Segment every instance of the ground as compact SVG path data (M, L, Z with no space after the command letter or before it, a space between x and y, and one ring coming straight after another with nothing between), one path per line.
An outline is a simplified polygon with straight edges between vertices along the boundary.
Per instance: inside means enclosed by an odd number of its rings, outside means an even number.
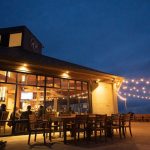
M38 142L34 143L33 140L33 136L32 138L32 142L30 146L27 143L28 136L16 136L6 137L0 138L7 141L7 144L4 150L37 150L35 149L44 150L52 149L55 150L83 150L87 149L96 150L102 149L100 150L149 150L150 148L150 144L149 140L150 136L150 123L148 122L134 122L132 125L132 129L133 137L131 137L127 130L127 137L124 139L120 139L118 135L115 136L113 140L112 139L108 139L107 142L104 142L104 140L99 141L96 145L94 141L93 141L89 143L85 142L84 143L80 142L80 143L76 145L73 143L69 143L65 145L62 141L57 141L54 139L53 138L53 143L45 146L44 144L43 146L43 140L42 136L39 135L37 139Z

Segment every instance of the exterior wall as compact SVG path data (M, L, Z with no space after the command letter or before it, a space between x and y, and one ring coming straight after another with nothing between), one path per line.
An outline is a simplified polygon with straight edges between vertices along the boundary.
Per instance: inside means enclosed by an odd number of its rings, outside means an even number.
M100 84L95 84L93 85L92 96L92 112L95 114L105 114L110 115L114 113L117 113L118 111L117 100L115 96L114 87L113 89L113 84L106 83L102 82L98 83Z

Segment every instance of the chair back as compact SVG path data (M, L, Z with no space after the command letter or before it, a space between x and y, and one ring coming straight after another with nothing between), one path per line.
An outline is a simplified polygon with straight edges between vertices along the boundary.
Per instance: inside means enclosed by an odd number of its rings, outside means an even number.
M75 120L75 124L76 128L79 128L77 129L82 128L86 128L88 119L88 115L76 115Z
M123 114L122 117L122 124L125 125L130 125L131 123L132 118L131 114Z
M37 124L37 119L35 114L31 114L30 116L29 114L28 126L29 128L27 129L31 130L36 128Z
M98 114L97 113L95 120L95 122L96 126L105 127L106 127L107 121L107 114L102 115Z
M111 118L112 125L121 125L121 115L119 114L113 114L112 113Z

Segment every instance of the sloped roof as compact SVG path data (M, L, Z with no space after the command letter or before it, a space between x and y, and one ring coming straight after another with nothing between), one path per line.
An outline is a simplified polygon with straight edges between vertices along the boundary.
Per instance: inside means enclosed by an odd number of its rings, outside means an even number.
M117 78L121 78L121 77L111 74L107 73L97 70L83 66L76 64L65 61L50 57L43 55L28 51L16 48L0 48L0 61L6 61L20 63L29 63L27 64L38 66L44 68L57 68L59 69L72 71L88 73L88 74L101 75L109 77Z

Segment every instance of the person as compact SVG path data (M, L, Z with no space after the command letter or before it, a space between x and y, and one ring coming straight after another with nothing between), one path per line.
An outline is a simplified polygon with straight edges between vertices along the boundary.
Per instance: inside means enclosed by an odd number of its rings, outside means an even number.
M29 104L27 107L27 111L23 112L22 113L20 117L20 119L28 119L29 118L29 114L30 116L33 112L31 110L31 106Z
M21 115L21 114L18 107L16 107L15 116L15 120L19 120ZM14 113L13 111L10 116L10 120L9 118L10 122L9 121L7 125L10 127L12 126L12 122L11 122L13 119L13 114L14 116L13 112Z
M71 105L68 110L69 115L70 114L73 114L74 112L72 109Z
M42 118L42 117L44 113L44 106L40 105L39 109L38 110L38 118Z
M6 111L6 105L5 104L1 104L0 111L0 120L2 116L2 113ZM7 141L5 141L1 140L0 143L0 148L4 147L6 145Z
M6 105L5 104L1 104L0 111L0 120L2 116L2 113L6 111Z
M29 119L29 115L33 114L32 110L31 112L31 107L29 104L27 107L27 111L23 112L22 113L20 117L20 119L27 119L28 120ZM20 129L21 131L25 131L26 130L28 126L28 122L23 122L21 125Z

